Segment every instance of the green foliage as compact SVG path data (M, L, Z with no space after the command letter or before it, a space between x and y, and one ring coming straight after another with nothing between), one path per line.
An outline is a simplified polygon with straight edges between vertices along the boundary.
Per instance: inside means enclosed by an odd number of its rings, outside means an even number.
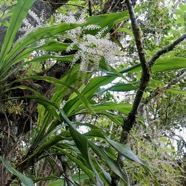
M176 19L177 28L180 30L180 33L184 33L186 30L186 23L185 19L186 11L185 12L186 8L186 5L182 3L179 4L179 9L178 9L175 11Z
M2 47L1 52L0 60L3 61L5 57L9 51L12 45L16 34L21 25L22 21L26 16L28 11L33 3L33 1L18 1L11 17L10 24L6 33ZM1 65L3 65L3 62L1 62ZM23 8L24 10L24 11L22 10ZM0 67L3 68L3 67L4 66ZM2 74L2 69L1 72Z
M7 161L3 160L2 156L1 158L0 156L0 160L9 172L17 176L25 186L34 186L34 184L32 180L21 173L12 167Z
M8 27L9 25L9 20L11 16L12 12L13 9L17 1L15 0L8 0L6 1L0 1L0 26Z
M22 115L24 109L14 106L13 102L16 100L29 100L34 102L36 110L36 122L30 130L31 137L22 140L27 143L26 152L19 155L21 157L15 167L10 166L6 161L1 158L2 163L10 173L16 175L24 185L33 185L33 182L46 182L47 186L60 185L70 182L75 185L85 185L89 183L96 185L111 185L112 177L113 173L121 179L120 184L127 185L131 184L128 174L141 185L148 185L151 181L151 184L158 185L157 181L161 183L161 179L157 178L157 175L161 175L159 167L150 163L154 160L146 157L149 155L135 150L136 144L132 144L132 151L128 145L122 144L118 142L120 135L110 135L111 133L116 134L120 133L123 125L123 117L129 115L133 106L132 99L117 103L114 99L113 93L121 92L132 98L139 86L141 68L140 64L135 61L130 63L126 63L126 68L120 71L110 65L105 64L106 59L101 59L97 75L94 71L88 71L82 78L79 70L82 59L79 59L76 64L72 64L75 54L80 50L75 44L69 53L65 52L70 45L64 38L67 32L79 28L83 28L88 25L99 25L100 29L86 30L81 34L95 35L105 27L109 27L106 31L102 33L102 37L112 30L114 26L129 18L127 11L109 14L92 16L88 18L85 23L79 24L67 23L63 22L59 24L38 28L30 32L24 37L14 43L15 37L33 2L19 0L14 9L2 47L0 55L0 89L2 96L0 101L3 105L2 114L6 111L10 114ZM152 70L153 74L170 72L180 69L186 68L186 61L184 57L178 56L166 56L157 60ZM71 64L72 67L58 79L47 75L37 75L41 70L41 62L49 60ZM139 137L137 131L135 131L140 148L149 150L152 155L156 150L156 144L153 143L153 132L149 134L151 143L143 143ZM163 89L167 83L164 77L163 83L160 78L157 80L153 80L146 91L146 96L150 95L156 88ZM164 110L160 107L155 115L153 112L156 109L149 107L148 124L144 130L155 130L149 124L152 118L156 115L163 120L163 114ZM17 70L25 70L29 66L34 64L38 71L36 74L33 69L22 74L24 75L15 79L12 82L7 82L11 75L15 75ZM157 5L157 8L151 12L155 15L159 12L167 18L156 26L159 30L162 22L167 25L169 21L166 10ZM39 82L46 83L50 90L52 85L52 92L50 96L40 91ZM51 174L45 176L45 170L37 173L38 167L45 167L48 160L51 168ZM180 88L168 88L167 91L172 94L176 94L184 95L186 91ZM118 160L118 155L124 156L127 167L123 168ZM15 97L11 97L12 91L23 91L24 94L19 95ZM171 167L166 163L162 165L164 171L171 172ZM119 28L118 31L131 34L130 28ZM147 53L149 54L157 49L153 44ZM42 52L46 53L36 56L32 56L34 52ZM12 109L7 108L7 101L11 102ZM86 127L87 131L81 132L81 127ZM84 116L83 120L78 121L78 116ZM174 153L170 147L167 153ZM161 149L159 149L157 157L160 157ZM144 117L141 121L145 127ZM161 140L166 143L166 139L162 137ZM155 25L158 18L153 19ZM161 103L165 104L165 100L161 99ZM138 168L132 173L134 167ZM39 42L44 39L44 44ZM112 124L115 131L112 131ZM65 156L65 160L60 160ZM63 171L59 171L62 166ZM140 8L137 12L141 12ZM164 34L169 31L167 29ZM103 124L106 120L107 124ZM81 0L78 5L82 3Z
M133 151L139 156L144 158L146 162L149 162L150 167L153 171L155 174L159 184L166 184L177 185L181 185L182 183L180 175L183 170L182 169L177 163L178 162L174 160L176 151L169 138L164 136L161 136L161 131L159 130L157 124L155 129L152 125L145 129L145 128L139 125L137 125L139 126L135 126L131 132L130 138L130 142L133 147ZM127 164L126 169L127 167L128 172L133 178L133 180L136 180L136 184L140 186L143 185L150 185L150 182L151 178L147 175L145 175L142 169L134 162L126 162ZM137 171L133 172L133 168L134 166ZM166 175L166 179L164 176L162 175Z

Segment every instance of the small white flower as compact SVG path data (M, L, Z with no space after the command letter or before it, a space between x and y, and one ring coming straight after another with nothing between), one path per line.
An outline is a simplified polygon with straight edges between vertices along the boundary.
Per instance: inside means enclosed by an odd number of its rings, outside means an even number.
M108 26L105 27L99 31L96 35L96 37L101 38L102 34L108 30Z
M85 26L84 25L83 30L94 30L102 28L98 25L90 24L90 25Z
M66 51L67 53L70 52L75 44L73 43L72 43L67 47Z
M38 16L38 15L31 10L29 10L28 13L37 23L39 25L43 24L42 23L42 21Z

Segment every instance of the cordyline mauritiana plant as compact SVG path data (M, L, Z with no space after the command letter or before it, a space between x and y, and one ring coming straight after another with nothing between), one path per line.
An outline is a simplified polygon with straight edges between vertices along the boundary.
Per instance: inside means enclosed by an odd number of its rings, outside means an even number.
M17 184L16 178L19 178L20 182L25 185L33 185L38 182L47 182L49 186L66 184L71 185L86 185L86 180L90 180L93 185L130 185L130 181L123 167L123 157L131 161L135 161L143 166L146 173L151 175L154 185L158 185L155 177L146 163L132 152L127 145L128 135L135 122L138 108L143 96L143 94L149 83L152 71L162 70L161 65L165 68L166 61L157 58L172 50L177 45L186 38L185 34L153 55L149 61L146 60L140 28L137 23L134 11L130 1L126 0L128 11L123 12L89 17L86 21L81 16L74 20L69 17L61 17L62 22L52 25L43 26L31 31L14 43L14 40L23 20L26 16L33 3L33 0L19 0L14 8L8 29L1 49L0 60L1 105L5 108L5 103L9 101L30 100L34 106L36 114L36 123L32 129L28 147L23 147L25 150L15 162L8 162L3 154L0 158L3 166L11 173L5 181L4 185ZM109 40L109 32L113 25L130 18L133 33L138 53L140 64L127 68L120 72L118 72L110 65L118 48L116 44ZM107 85L118 77L124 78L123 73L131 73L135 71L141 71L141 78L139 84L130 83L124 84L123 91L136 90L136 94L132 105L124 103L117 104L113 102L105 103L100 103L94 99L101 86ZM12 75L16 74L16 70L23 69L27 65L38 63L49 59L57 60L61 64L68 63L70 68L67 72L59 77L53 77L39 73L33 76L25 75L20 78L15 78L11 83L9 80ZM101 129L90 123L82 123L75 120L75 115L87 114L93 117L105 116L117 125L122 127L122 131L120 137L120 142L114 141L105 134ZM167 65L166 70L184 68L186 63L180 58L176 58L178 65L174 67ZM50 174L45 175L41 177L40 165L43 167L49 165L54 167ZM105 76L90 77L94 72L89 69L104 70ZM49 86L50 94L44 93L37 88L43 84ZM79 132L78 126L86 126L90 130L83 134ZM11 93L11 92L18 90L24 93L10 98ZM37 57L30 55L35 51L44 51L44 53ZM104 141L104 145L99 145L96 140ZM113 90L117 87L115 85L109 89ZM123 116L116 114L117 112L121 112ZM60 51L61 55L57 55Z

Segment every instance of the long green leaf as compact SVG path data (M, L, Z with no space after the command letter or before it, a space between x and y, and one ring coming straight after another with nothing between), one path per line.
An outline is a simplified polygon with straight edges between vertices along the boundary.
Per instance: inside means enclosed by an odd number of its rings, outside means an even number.
M96 169L96 174L102 179L100 180L97 179L97 181L96 185L105 186L109 186L110 184L110 180L111 180L109 176L109 175L104 168L105 168L104 164L103 167L100 163L100 161L99 163L95 157L92 161L92 162L94 165Z
M104 103L92 104L91 107L94 111L96 114L107 115L107 113L105 112L109 111L111 112L115 110L116 111L118 111L126 115L131 111L132 105L127 103L117 103L119 104L112 102L108 102ZM75 111L71 113L71 117L73 115L84 114L88 113L88 112L87 108L83 105L82 105L78 107ZM117 116L116 114L115 116Z
M42 136L40 141L39 142L41 143L39 147L36 147L38 146L32 144L31 149L35 149L33 153L21 162L20 163L18 166L20 167L26 163L30 163L30 161L37 157L38 158L44 151L49 149L53 146L55 145L60 141L64 139L63 137L65 134L65 139L67 135L68 137L68 133L66 132L61 132L61 134L57 135L56 135L52 137L46 141L44 141L45 137L46 136Z
M0 155L0 160L6 168L11 174L13 174L18 177L25 186L34 186L34 184L32 180L21 173L11 166L7 161L3 160L3 159Z
M33 62L40 62L44 61L48 59L51 59L63 62L71 62L74 57L74 55L71 55L59 56L46 54L38 57L33 58L31 61L30 61L23 63L25 64Z
M173 94L179 94L186 95L186 91L174 88L169 88L167 91Z
M104 86L108 84L116 78L116 76L114 75L108 75L110 76L105 76L92 78L88 84L82 92L82 94L86 95L87 98L91 98L98 89L102 86Z
M94 129L93 130L86 133L86 136L93 136L97 137L96 136L106 139L111 146L121 154L126 157L126 158L139 163L146 167L148 167L147 163L141 159L131 151L127 145L123 145L123 144L117 142L110 139L98 128L94 127Z
M180 57L172 57L170 58L158 59L155 63L152 69L153 72L162 72L166 71L182 69L182 68L186 68L186 58ZM135 65L126 69L125 69L120 73L124 73L129 72L127 73L139 72L141 70L141 66L142 65L139 64Z
M106 27L106 26L108 27L108 31L103 34L104 35L111 29L114 24L128 19L128 12L126 11L122 12L109 14L104 14L96 16L92 16L87 19L87 24L86 22L87 26L89 24L93 24L98 25L102 28ZM95 34L98 32L94 30L92 31L93 30L89 31L91 30L87 31L88 33Z
M50 41L43 45L39 47L38 46L38 50L42 50L52 52L50 51L54 52L57 52L66 51L67 47L71 44L67 43L64 43L58 42L54 40Z
M10 26L9 26L5 36L1 51L0 58L1 64L3 60L5 56L6 56L10 49L14 40L16 34L22 23L22 21L26 16L28 11L32 5L34 1L35 0L18 0L18 1L12 14L10 22Z
M61 51L59 52L66 50L66 48L67 48L69 44L64 43L60 43L52 41L50 42L49 40L49 42L41 46L35 46L35 45L32 47L27 48L21 52L21 53L17 55L12 64L17 64L15 63L19 62L25 58L29 56L29 54L30 54L34 51L38 50L53 51L57 52ZM48 55L41 55L43 56L36 57L30 61L24 62L23 65L27 64L28 63L41 61L37 59L39 59L43 60L43 61L49 58L55 58L57 60L58 60L60 56L61 57L61 61L68 60L66 61L71 61L72 59L71 57L74 55L56 56L56 58L53 55L49 56L51 55L46 56ZM43 57L44 56L46 57Z
M173 58L158 59L152 69L154 73L155 72L161 72L166 71L175 70L183 68L186 68L186 58L178 57L171 57Z
M115 114L115 113L108 111L104 112L101 112L96 114L101 114L107 116L107 118L108 118L112 121L119 126L122 126L123 124L123 117L120 116Z
M63 119L69 126L72 137L81 153L81 154L89 165L94 172L95 173L97 185L98 185L102 186L103 184L103 183L93 163L90 157L89 151L88 148L88 141L86 137L82 134L77 131L73 125L73 124L66 116L63 110L60 110L61 115Z
M80 168L86 173L91 180L95 182L94 179L95 174L94 173L91 169L90 171L90 166L89 168L88 164L83 164L80 160L73 156L68 152L61 148L57 146L54 147L54 148L60 151L64 154L70 159L78 165L79 167Z
M101 147L97 146L96 145L89 141L89 144L90 146L94 151L102 160L106 161L106 162L110 169L114 172L121 178L129 185L129 181L127 176L128 175L124 173L121 169L117 161L114 160L109 157L106 153Z
M16 63L22 60L26 57L28 57L29 54L35 50L39 50L58 52L60 51L61 52L66 50L69 45L68 43L63 43L55 41L51 40L53 41L50 41L41 46L35 46L35 45L32 47L27 48L18 55L17 55L15 60L14 58L14 63ZM26 62L23 64L28 63L29 63L35 60L37 58L35 58L31 61ZM67 61L72 60L72 59L67 58ZM64 57L63 55L63 61L64 59L65 55ZM69 54L68 56L70 56ZM40 57L42 57L41 55ZM43 60L45 60L44 58ZM50 59L50 56L49 57Z
M79 65L77 64L72 67L74 68L71 68L65 76L60 79L61 82L65 82L68 85L73 86L73 84L76 84L77 78L76 78L79 72ZM69 89L68 88L68 87L61 85L57 84L59 85L56 85L56 88L54 93L51 99L51 101L55 102L59 107L61 103L63 99L63 98L66 94Z
M108 103L104 103L92 105L92 109L96 112L102 112L108 110L116 110L125 114L128 114L130 111L132 107L132 105L131 104L123 103L117 103L119 104L112 102L106 102Z
M109 83L117 77L114 75L109 75L111 76L96 77L90 80L90 81L87 86L83 89L82 94L85 97L90 100L91 98L100 87L101 86L103 86ZM74 110L80 106L81 102L78 97L75 97L75 98L67 102L64 107L64 110L68 116L73 110Z
M65 113L61 110L60 111L61 115L64 121L67 122L68 126L69 124L71 134L73 139L74 139L75 142L82 155L85 159L87 162L88 163L89 163L89 159L88 146L88 142L85 136L79 133L74 127L71 121L66 117Z
M28 78L24 78L27 79L32 79L43 80L56 85L62 85L66 87L71 90L77 94L79 100L84 103L85 107L89 110L90 113L95 114L94 110L92 109L90 104L88 100L84 95L85 94L81 93L76 89L64 82L59 80L52 77L46 76L32 76Z
M37 48L37 50L42 50L52 52L50 51L55 52L59 52L66 51L67 47L70 46L70 43L64 43L53 40L51 40L49 41L43 45ZM72 49L70 50L76 50L79 49L75 46L72 46Z
M86 133L85 135L88 136L95 136L100 137L106 139L111 146L121 154L126 157L126 158L139 163L146 167L148 167L147 163L141 159L131 151L127 145L122 145L124 144L119 143L108 138L98 127L94 127L94 129L93 130Z
M111 91L124 92L134 90L138 89L137 88L138 82L136 82L129 84L121 83L117 83L112 86L108 88L103 90L104 91L110 90Z
M111 177L109 173L104 169L106 167L101 166L101 164L97 162L95 158L95 162L96 161L98 167L99 167L99 170L100 168L103 176L101 177L104 177L104 181L105 179L104 183L110 185L111 181Z
M31 32L25 37L17 43L15 45L8 55L7 55L5 60L10 61L14 61L16 60L16 56L19 52L28 47L28 46L37 42L41 39L48 38L53 36L57 34L60 34L66 31L77 27L81 25L73 24L61 23L61 24L49 27L42 28L38 28L37 30Z
M127 145L123 145L123 144L117 142L110 139L105 136L106 140L110 143L110 145L114 148L121 154L127 158L131 160L139 163L146 167L148 167L147 163L141 159L130 150Z

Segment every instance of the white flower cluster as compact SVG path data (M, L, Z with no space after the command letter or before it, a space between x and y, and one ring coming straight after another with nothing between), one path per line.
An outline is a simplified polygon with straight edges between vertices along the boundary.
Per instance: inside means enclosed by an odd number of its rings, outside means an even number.
M90 66L92 70L98 69L100 60L104 57L108 64L113 64L116 60L115 56L119 49L117 45L113 42L110 39L110 35L106 32L108 32L108 27L101 28L99 25L90 24L82 27L82 26L68 31L63 35L62 36L63 39L69 38L72 42L68 48L67 47L67 52L70 52L75 45L78 49L78 50L74 57L73 62L74 64L77 60L81 59L80 71L84 72L88 71L88 67ZM68 24L74 23L77 24L86 24L86 12L82 12L81 14L77 12L70 12L66 15L58 13L54 14L55 18L55 22L54 25L60 24L61 22L65 22ZM47 21L45 24L44 21L43 12L39 18L33 11L29 11L29 16L35 20L35 26L33 26L26 18L23 22L25 26L21 28L21 31L27 32L24 34L26 34L36 28L41 27L48 26ZM88 32L93 30L96 31L97 29L97 34L95 35L87 34Z
M99 61L100 61L102 57L104 57L107 63L110 64L114 62L115 60L115 56L118 50L118 48L115 43L114 43L109 40L108 39L108 35L105 36L107 37L102 37L102 38L91 35L85 35L81 43L79 43L79 49L81 50L80 54L83 53L87 54L86 55L84 59L83 57L82 63L83 62L80 68L82 71L86 70L86 65L84 69L83 63L87 63L90 61L94 62L95 69L99 67Z
M114 63L116 59L115 60L116 53L117 53L119 49L117 45L109 39L110 39L110 35L106 33L106 36L102 37L103 33L109 28L105 28L101 29L94 37L94 35L86 34L82 34L84 29L97 29L100 27L96 25L95 26L91 25L85 28L81 28L70 30L67 34L70 39L72 39L73 43L67 48L67 52L69 52L75 44L78 48L78 50L73 60L74 64L77 60L81 59L80 71L84 72L88 71L88 67L89 65L94 69L98 69L101 58L104 57L107 63L110 64Z
M110 64L115 62L115 56L119 49L117 45L113 42L110 40L110 36L111 35L107 34L103 37L108 29L108 27L101 28L99 25L90 24L83 27L78 27L74 29L70 30L66 32L65 38L69 38L72 42L70 46L68 47L66 51L69 52L72 50L73 46L77 46L78 50L74 57L73 62L74 63L80 59L81 60L80 71L84 72L88 71L89 64L93 69L98 69L101 58L104 57L107 63ZM83 12L77 16L78 14L77 12L73 13L71 12L66 15L60 14L56 14L56 20L61 21L63 21L69 24L74 23L79 24L86 23L86 12ZM95 36L94 35L86 34L87 33L85 32L91 30L99 30Z

